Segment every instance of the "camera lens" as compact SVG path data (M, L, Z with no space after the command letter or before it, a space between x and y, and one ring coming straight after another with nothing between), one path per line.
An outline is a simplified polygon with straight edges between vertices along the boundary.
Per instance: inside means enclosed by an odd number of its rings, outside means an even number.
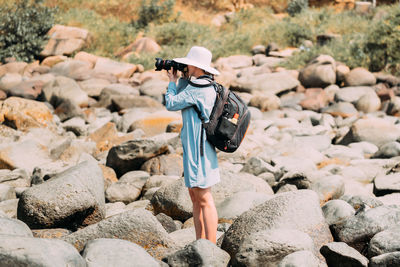
M164 60L160 58L156 58L155 67L156 67L156 71L167 70L171 70L169 69L173 68L176 70L183 71L181 72L187 71L187 65L185 64L179 63L168 59Z

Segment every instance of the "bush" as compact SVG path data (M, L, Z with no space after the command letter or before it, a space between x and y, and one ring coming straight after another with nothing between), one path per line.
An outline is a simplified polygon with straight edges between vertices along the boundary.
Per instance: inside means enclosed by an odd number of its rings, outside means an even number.
M159 0L146 0L142 0L142 3L139 9L138 14L139 18L132 24L137 28L145 28L151 23L161 24L175 20L176 21L180 14L175 15L174 12L175 0L166 0L160 3L159 4Z
M0 61L4 62L5 58L12 57L19 61L29 62L37 58L43 48L44 43L47 38L47 33L54 23L54 17L55 11L54 9L43 6L39 1L31 2L27 0L20 0L9 6L4 6L0 8Z
M294 16L300 13L306 9L308 8L308 0L291 0L288 5L287 10L288 14L293 17Z

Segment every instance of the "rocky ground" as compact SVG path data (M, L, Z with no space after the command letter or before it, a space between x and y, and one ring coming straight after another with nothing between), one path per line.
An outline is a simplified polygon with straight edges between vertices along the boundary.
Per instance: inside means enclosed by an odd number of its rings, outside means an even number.
M302 70L286 70L276 66L292 51L273 51L266 55L264 46L254 47L254 56L240 55L217 59L214 66L220 70L219 82L236 91L248 103L252 118L250 128L239 150L231 154L218 152L222 181L213 188L219 219L217 246L205 240L195 240L190 199L182 177L182 149L179 138L181 120L179 112L168 112L162 103L168 80L163 72L145 71L138 65L125 63L80 52L73 57L49 56L39 63L11 62L0 66L0 136L0 260L2 266L225 266L391 266L400 265L400 173L399 78L358 68L350 69L329 56L321 55Z

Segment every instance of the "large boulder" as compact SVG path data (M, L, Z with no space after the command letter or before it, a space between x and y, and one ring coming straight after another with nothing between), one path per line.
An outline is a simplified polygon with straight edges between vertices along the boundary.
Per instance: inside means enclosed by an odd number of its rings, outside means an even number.
M306 66L300 71L299 76L299 80L303 86L315 88L319 87L323 88L336 82L336 63L334 59L330 56L326 55L321 55L314 59Z
M4 218L0 216L0 237L3 235L17 236L20 237L33 237L32 231L29 228L26 224L19 220L5 217Z
M79 81L88 79L93 78L94 74L94 72L92 68L92 66L89 62L73 59L68 59L66 60L58 63L54 65L51 69L51 73L61 76L63 76Z
M83 107L88 106L88 94L80 88L76 81L70 78L65 77L61 76L58 76L51 82L45 85L43 89L44 94L47 101L51 103L55 108L62 102L69 101L78 106Z
M175 245L166 231L154 216L148 211L144 209L135 209L126 211L105 219L97 223L77 231L67 236L63 237L64 240L72 244L81 252L90 240L101 238L113 238L126 240L138 244L154 257L160 259L171 249L173 249Z
M365 267L369 266L368 263L368 259L361 254L356 250L343 242L331 242L321 247L321 253L325 258L328 266L359 266Z
M142 165L141 169L151 174L152 175L157 175L178 176L182 176L183 174L183 163L182 156L178 154L167 154L165 155L161 155L153 158L147 161Z
M127 78L131 77L133 73L137 70L137 66L133 64L120 62L116 61L106 58L99 57L96 62L94 69L94 72L104 74L109 74L114 76L118 78Z
M387 253L399 251L400 249L400 227L399 225L392 228L383 231L376 234L371 240L368 247L368 257L372 257L380 255Z
M50 110L44 103L32 100L25 99L17 97L10 97L1 103L0 110L0 122L5 124L11 127L22 131L26 131L32 128L45 128L43 127L55 128L55 125L53 121L53 116Z
M319 203L319 199L316 193L310 190L299 190L297 191L287 192L279 194L267 201L244 213L237 218L225 234L221 248L227 251L233 258L238 253L242 240L251 234L263 230L272 230L282 228L298 230L308 234L313 240L315 249L314 252L317 256L320 247L325 244L332 241L332 236L321 210Z
M134 243L124 240L118 239L100 238L88 242L82 254L82 256L86 261L88 267L105 267L112 266L127 267L133 265L137 267L158 267L161 265L153 257L148 254L144 248Z
M42 184L29 188L22 193L18 206L18 218L26 223L33 228L50 228L54 227L71 228L73 229L79 226L84 226L95 223L103 219L105 214L104 185L104 181L102 171L95 160L89 160L81 163L59 174Z
M85 267L86 263L75 248L71 245L61 240L40 238L20 237L3 235L2 237L0 234L0 257L2 266L42 266L46 267L59 266L68 266Z
M231 89L244 92L252 93L252 94L258 91L260 92L272 94L278 94L290 90L294 89L301 83L296 79L288 72L283 71L283 72L268 73L250 76L251 77L242 77L238 78L235 82L231 84Z
M51 37L44 49L41 53L41 56L47 57L53 55L70 55L76 51L79 51L86 44L90 37L89 32L85 29L74 27L59 25L54 25L47 34Z
M359 67L353 69L347 74L345 76L345 85L348 86L367 86L376 84L376 77L370 72L368 70L364 68Z

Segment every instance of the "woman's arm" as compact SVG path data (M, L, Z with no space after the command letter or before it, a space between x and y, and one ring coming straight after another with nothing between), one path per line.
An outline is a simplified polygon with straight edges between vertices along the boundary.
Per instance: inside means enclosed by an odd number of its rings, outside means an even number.
M177 93L177 89L176 84L175 82L171 81L168 86L168 88L165 97L165 101L167 110L172 111L182 110L182 109L186 108L195 104L195 101L190 91L185 89L179 93Z

